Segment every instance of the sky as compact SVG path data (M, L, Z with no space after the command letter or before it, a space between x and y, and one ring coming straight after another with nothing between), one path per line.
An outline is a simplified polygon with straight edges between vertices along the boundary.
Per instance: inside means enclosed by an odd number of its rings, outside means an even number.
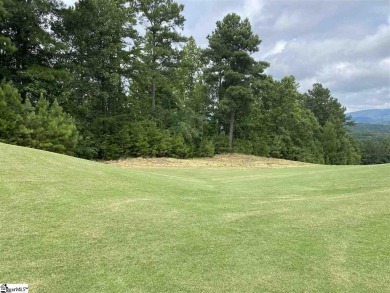
M216 22L229 13L235 13L250 20L253 30L262 40L259 51L254 55L255 59L270 62L267 73L278 79L294 74L300 86L300 91L305 92L318 82L330 89L332 96L336 98L351 112L365 109L390 108L390 0L226 0L177 0L185 6L184 13L186 20L183 35L194 37L200 46L207 47L207 37L216 28ZM75 0L65 0L66 4L72 5Z

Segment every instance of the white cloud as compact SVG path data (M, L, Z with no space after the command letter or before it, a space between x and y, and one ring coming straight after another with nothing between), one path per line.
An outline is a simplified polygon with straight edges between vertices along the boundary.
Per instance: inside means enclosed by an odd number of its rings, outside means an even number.
M382 56L388 56L390 53L390 24L385 24L387 25L382 25L377 28L375 34L365 36L363 39L356 43L356 47L353 47L352 50L361 55L373 54L374 53L379 54Z
M258 34L263 41L260 47L260 52L256 53L256 58L270 62L271 67L266 71L277 79L287 75L295 75L301 86L301 91L305 91L311 87L313 83L319 82L330 88L334 97L338 98L350 110L390 107L390 3L386 0L365 1L361 0L346 1L324 0L196 0L176 0L185 5L185 13L186 20L184 34L194 36L199 46L207 46L206 36L214 30L216 21L221 19L228 13L235 13L247 18L251 21L254 32ZM68 4L73 4L76 0L64 0Z
M333 92L332 95L340 100L343 104L347 106L347 110L350 112L367 109L377 109L390 108L390 88L385 87L383 88L357 91L352 93L338 92Z
M283 30L292 29L298 26L302 23L302 15L298 12L285 12L279 17L277 19L274 25L274 29L277 30Z
M273 48L261 56L265 59L269 58L268 57L277 55L283 52L285 49L287 45L287 42L283 40L277 41Z
M238 13L239 15L252 21L256 18L260 17L264 7L264 3L263 0L245 0L242 6L242 7Z
M317 73L318 79L322 80L323 83L332 89L337 91L350 92L379 88L389 84L390 80L390 75L389 68L385 60L380 60L376 63L361 61L359 61L352 63L348 63L329 64L325 66Z

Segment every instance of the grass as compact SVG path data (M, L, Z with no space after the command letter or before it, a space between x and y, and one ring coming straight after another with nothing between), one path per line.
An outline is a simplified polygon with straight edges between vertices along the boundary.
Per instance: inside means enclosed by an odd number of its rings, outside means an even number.
M206 169L176 168L144 168L122 169L117 167L30 149L0 144L0 231L0 282L17 283L29 283L31 292L390 292L390 249L389 245L390 225L390 166L314 166L291 168Z

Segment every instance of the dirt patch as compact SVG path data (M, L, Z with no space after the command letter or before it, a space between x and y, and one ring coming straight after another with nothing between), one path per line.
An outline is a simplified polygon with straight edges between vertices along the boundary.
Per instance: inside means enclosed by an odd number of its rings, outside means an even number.
M169 167L198 168L276 168L291 167L308 166L313 164L280 159L260 157L248 155L234 154L224 154L222 155L217 155L211 158L178 159L170 158L135 158L113 161L107 161L106 163L125 168L143 168L148 167L152 168Z

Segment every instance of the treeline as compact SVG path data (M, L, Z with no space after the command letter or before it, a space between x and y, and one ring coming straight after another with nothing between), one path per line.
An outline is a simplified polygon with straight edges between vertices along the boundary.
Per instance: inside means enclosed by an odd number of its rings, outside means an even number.
M368 165L371 164L381 164L390 163L390 136L384 136L380 138L374 138L363 140L361 142L362 160L362 164Z
M390 125L372 124L359 123L354 126L349 128L353 137L359 142L359 147L361 151L362 160L362 164L368 165L369 164L377 164L390 163Z
M185 7L171 0L81 0L69 9L57 0L0 0L0 141L30 146L91 159L114 159L131 156L169 156L181 158L200 156L212 156L217 153L236 152L326 164L360 164L359 149L345 127L353 122L345 115L345 108L320 84L314 84L312 89L302 95L298 90L299 86L292 75L279 81L264 73L269 64L255 59L251 56L259 50L261 40L252 30L250 22L234 14L226 15L209 35L207 49L199 48L194 39L181 35L185 20L182 13Z

